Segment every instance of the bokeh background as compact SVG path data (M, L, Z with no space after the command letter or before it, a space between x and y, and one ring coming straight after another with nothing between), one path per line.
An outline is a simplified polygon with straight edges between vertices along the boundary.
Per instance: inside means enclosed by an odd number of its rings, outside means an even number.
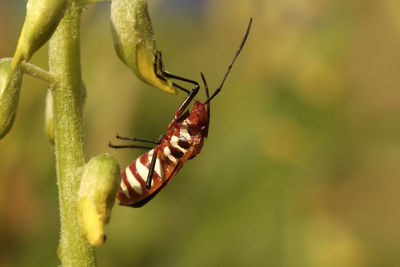
M221 93L212 103L212 115L209 137L201 155L188 162L171 184L141 210L116 206L107 230L108 240L97 252L99 266L337 266L345 267L400 266L400 2L396 0L367 1L361 0L271 0L247 1L153 0L148 3L158 46L162 50L166 69L176 74L198 80L200 71L204 72L211 88L217 87L243 35L250 17L254 17L254 24L247 43ZM53 148L44 132L45 83L25 76L17 117L11 132L0 143L0 266L55 266L59 229ZM107 148L107 144L117 134L155 139L163 132L185 95L172 96L157 90L139 81L117 58L112 43L109 18L109 3L100 3L87 6L82 25L82 58L83 76L87 89L87 99L84 112L85 128L85 151L87 158L106 152L113 154L124 168L144 151L118 151ZM26 1L8 1L0 1L0 57L8 57L13 54L25 14ZM47 45L32 57L32 62L46 68ZM203 91L198 98L204 99Z

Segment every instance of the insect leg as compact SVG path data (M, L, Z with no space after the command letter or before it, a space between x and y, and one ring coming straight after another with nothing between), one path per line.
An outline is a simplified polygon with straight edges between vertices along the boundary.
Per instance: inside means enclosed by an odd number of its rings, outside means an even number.
M177 120L180 116L197 94L200 88L198 84L192 89L192 90L188 96L184 100L179 108L176 113L173 120L171 122L168 127L168 130L170 130L174 125Z
M115 145L110 142L109 141L108 146L115 149L127 148L131 148L148 149L154 149L151 147L145 146L129 145Z
M178 122L176 123L184 121L185 119L189 117L190 114L188 110L187 110L175 119L175 122Z
M197 84L198 86L198 82L193 80L178 76L170 73L166 71L162 71L162 74L166 77L174 79L179 80L190 83L196 86ZM187 92L190 93L190 91Z
M160 144L161 140L159 139L155 141L153 140L138 138L132 137L134 138L130 137L123 137L118 134L116 136L117 139L124 140L134 141L143 142L147 143Z
M188 93L188 95L186 99L185 99L176 113L173 120L171 122L168 127L168 129L171 129L177 120L179 118L198 92L200 87L197 81L196 81L175 75L174 75L163 70L163 68L161 56L161 52L157 51L156 55L156 59L154 63L154 71L156 74L158 78L165 80L164 76L165 77L166 77L190 83L194 85L194 88L190 91L180 86L175 83L172 83L178 88ZM161 71L161 75L159 72L157 71Z
M160 70L163 76L174 79L190 83L194 85L198 85L198 82L194 80L189 79L179 76L172 74L167 71L164 70L163 66L162 55L160 51L158 51L158 56L159 60L158 62L159 66L159 70ZM190 93L190 91L187 91L187 93Z
M154 72L157 78L166 81L165 77L167 77L174 78L166 75L168 75L168 73L163 70L163 68L161 56L161 52L159 51L157 51L155 55L155 61L153 64ZM179 89L189 94L191 92L180 85L173 82L173 85ZM174 77L179 77L179 79L177 78L175 78L179 80L186 81L191 81L191 80L177 76L173 75Z
M155 166L158 152L158 147L156 147L155 149L154 147L152 158L150 165L145 187L146 189L150 189L151 188L151 184L153 176Z

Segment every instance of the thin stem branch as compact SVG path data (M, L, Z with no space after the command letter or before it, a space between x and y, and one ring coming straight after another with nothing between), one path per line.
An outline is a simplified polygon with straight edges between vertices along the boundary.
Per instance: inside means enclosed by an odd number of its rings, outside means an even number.
M58 82L52 85L53 109L54 116L55 138L56 167L59 195L59 205L61 234L58 254L63 266L95 266L95 259L94 250L82 236L77 211L77 196L81 175L80 170L85 164L83 148L81 70L80 59L80 17L82 9L81 0L73 0L49 43L49 71L54 75Z
M21 62L20 66L22 70L25 74L27 74L51 84L56 82L56 79L52 74L45 70L35 65L28 62Z

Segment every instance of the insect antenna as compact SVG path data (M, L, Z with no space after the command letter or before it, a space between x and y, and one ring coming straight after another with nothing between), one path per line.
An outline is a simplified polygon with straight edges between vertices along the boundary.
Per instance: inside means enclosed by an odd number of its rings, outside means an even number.
M232 61L228 67L227 72L226 72L222 81L220 85L216 90L204 103L205 104L207 104L220 92L227 77L236 59L242 50L249 34L252 23L252 17L250 20L245 34L237 51L236 52Z
M210 98L209 93L209 91L208 86L203 73L201 71L201 77L205 87L206 95L207 99L209 99ZM207 113L209 119L210 117L210 101L208 101L207 104Z

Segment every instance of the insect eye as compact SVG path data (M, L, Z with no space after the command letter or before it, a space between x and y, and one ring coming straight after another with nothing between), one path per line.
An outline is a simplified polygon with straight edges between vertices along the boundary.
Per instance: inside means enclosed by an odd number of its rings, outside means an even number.
M200 130L203 136L204 135L205 135L207 131L207 127L205 125L201 127Z

